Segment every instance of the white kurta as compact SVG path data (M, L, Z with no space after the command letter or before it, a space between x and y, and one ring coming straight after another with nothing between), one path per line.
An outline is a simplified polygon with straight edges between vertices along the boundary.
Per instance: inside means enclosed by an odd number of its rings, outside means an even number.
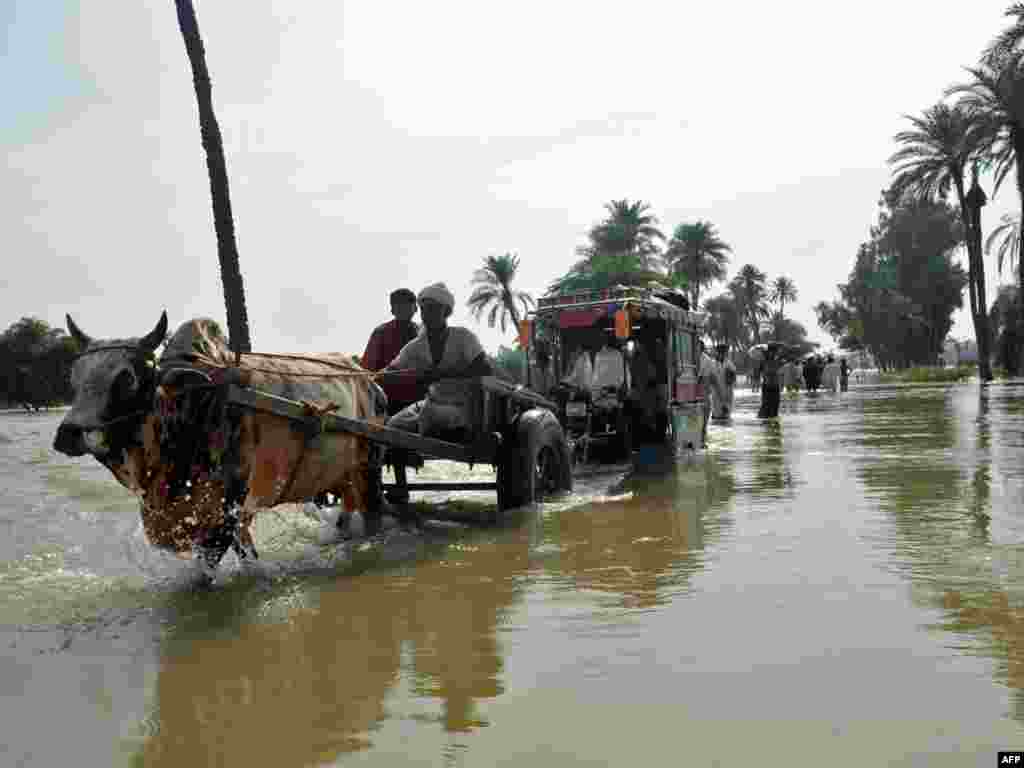
M803 384L803 377L800 369L794 362L788 362L783 369L783 386L788 390L798 390L802 388Z
M715 409L715 416L719 418L727 418L733 410L735 383L737 378L736 369L731 360L726 359L723 363L719 364L720 380L720 385L715 394L720 396L716 398ZM727 375L731 372L731 376Z
M825 366L822 375L821 386L828 391L837 391L839 380L840 367L838 363L833 362Z

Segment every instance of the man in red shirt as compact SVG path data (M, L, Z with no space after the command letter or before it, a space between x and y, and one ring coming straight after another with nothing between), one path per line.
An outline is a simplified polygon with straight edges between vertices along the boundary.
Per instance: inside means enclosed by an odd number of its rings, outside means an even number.
M394 319L375 328L370 337L361 362L362 366L368 370L378 371L384 368L395 359L402 348L418 336L419 328L412 318L417 310L417 299L415 294L406 287L393 291L390 295L391 311ZM420 394L415 376L385 376L380 382L388 398L388 412L390 416L420 399Z

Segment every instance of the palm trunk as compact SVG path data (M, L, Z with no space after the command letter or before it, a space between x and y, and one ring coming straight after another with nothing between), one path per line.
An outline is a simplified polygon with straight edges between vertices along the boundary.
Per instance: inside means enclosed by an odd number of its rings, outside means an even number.
M210 185L219 261L227 315L229 339L236 354L251 351L249 327L245 303L244 286L239 264L229 193L228 179L220 129L213 110L211 85L205 58L205 53L193 5L191 0L176 0L179 25L191 65L198 107L202 144L205 151Z
M988 332L986 311L984 303L984 280L983 263L980 257L980 208L976 222L973 210L969 204L963 186L962 176L954 178L960 207L960 215L963 225L968 258L968 284L971 312L978 353L978 365L979 377L983 383L992 380L987 341Z
M506 309L510 314L515 332L518 333L520 321L519 315L514 302L511 298L507 298L503 300L503 302Z
M992 381L990 339L987 306L984 266L982 254L981 229L981 211L980 206L973 214L973 245L976 274L976 284L978 311L975 323L979 362L979 375L983 383Z

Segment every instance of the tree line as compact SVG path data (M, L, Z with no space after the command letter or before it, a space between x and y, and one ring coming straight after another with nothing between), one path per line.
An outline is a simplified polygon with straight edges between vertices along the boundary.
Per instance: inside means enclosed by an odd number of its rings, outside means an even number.
M79 352L77 343L60 328L51 328L44 320L26 316L8 327L0 336L0 400L10 405L36 409L69 401L74 397L70 385L70 372L74 358Z
M958 211L945 202L903 196L898 189L889 188L880 195L877 223L870 229L870 238L859 246L847 281L837 286L841 298L829 302L821 301L814 307L818 323L846 351L869 351L883 370L937 363L952 324L953 311L963 306L963 290L970 280L961 266L954 262L954 255L964 241L963 223Z
M1024 211L1024 69L1024 3L1014 3L1004 14L1011 22L983 49L976 64L966 67L966 79L947 88L939 101L916 116L906 116L911 126L894 137L898 149L889 159L895 177L884 204L892 212L904 205L944 205L953 198L944 216L951 212L959 227L959 242L967 253L966 285L978 349L979 375L984 382L992 379L990 359L995 348L997 361L1013 376L1020 372L1024 363L1024 312L1020 306L1024 293L1024 261L1020 257L1021 224L1024 215L1006 217L982 244L982 210L989 200L979 178L989 173L994 196L1011 173L1015 181L1019 210ZM866 297L848 298L840 285L843 300L837 304L854 315L853 324L841 324L844 315L834 301L819 318L848 341L885 349L863 322ZM1016 290L1002 291L990 307L987 298L983 256L996 251L999 272L1005 263L1016 270ZM888 290L874 296L883 316L925 318L913 308L913 297L886 277L883 283ZM858 289L858 275L870 275L872 256L861 247L851 276L852 288ZM902 261L890 251L876 266L889 277ZM926 328L918 321L911 356L918 359ZM867 251L877 245L874 235Z
M605 203L603 217L588 230L585 243L576 249L576 260L566 273L553 280L546 290L550 294L600 289L617 285L674 287L685 292L693 309L702 309L709 314L707 332L712 341L744 353L751 345L775 339L810 353L818 344L808 341L806 328L785 316L785 308L799 297L793 279L782 274L772 280L754 264L744 264L727 283L728 267L733 250L710 221L701 220L679 223L667 238L648 202L626 198ZM474 273L474 290L466 304L478 321L485 318L491 328L499 324L504 332L511 321L513 329L534 302L529 294L512 288L520 258L510 254L485 257L483 268ZM726 282L723 293L700 300L712 286Z

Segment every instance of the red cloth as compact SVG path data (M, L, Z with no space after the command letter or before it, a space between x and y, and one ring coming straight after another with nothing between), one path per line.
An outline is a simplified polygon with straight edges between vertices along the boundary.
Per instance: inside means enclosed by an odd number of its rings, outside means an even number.
M607 310L601 307L593 309L571 310L562 311L559 315L559 326L564 329L584 327L589 327L599 320L607 315Z
M418 335L419 330L415 323L411 323L404 329L400 327L396 319L380 325L372 332L361 362L362 366L368 370L379 371L388 365L398 354L402 347ZM418 399L418 389L414 376L404 377L386 377L380 382L390 403L410 404Z

